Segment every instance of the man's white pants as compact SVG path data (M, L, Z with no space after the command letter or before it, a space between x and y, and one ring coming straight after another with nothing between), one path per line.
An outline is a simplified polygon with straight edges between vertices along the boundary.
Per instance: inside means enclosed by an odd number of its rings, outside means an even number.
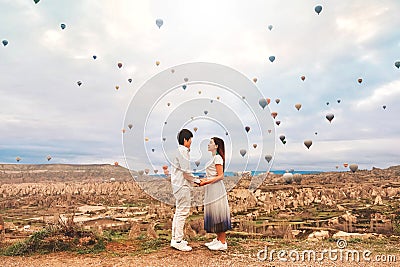
M176 200L176 208L172 224L172 239L178 241L179 241L183 240L184 234L184 227L185 221L188 216L190 211L191 201L191 189L187 186L182 186L175 194L174 192L174 196Z

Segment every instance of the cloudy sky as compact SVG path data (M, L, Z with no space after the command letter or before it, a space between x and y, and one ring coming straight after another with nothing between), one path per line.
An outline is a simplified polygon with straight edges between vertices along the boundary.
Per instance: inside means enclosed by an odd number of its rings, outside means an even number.
M36 5L33 0L0 0L0 40L7 40L9 44L0 46L0 163L14 163L18 155L23 163L47 163L46 155L52 155L52 163L125 163L122 129L127 127L124 119L130 103L143 84L157 74L181 64L193 62L211 62L231 67L251 79L257 77L256 86L265 97L270 98L269 111L276 111L281 124L274 129L276 145L272 169L319 170L344 170L343 163L357 163L361 169L376 167L384 168L399 164L400 126L400 70L393 65L400 60L400 2L396 0L355 0L351 1L269 0L251 1L122 1L84 0L78 1L42 0ZM314 141L309 150L303 143L307 138ZM318 16L313 8L317 5L324 7ZM330 124L325 117L329 112L335 116ZM160 30L155 23L160 17L164 22ZM217 120L225 114L208 114ZM244 116L237 127L243 132ZM285 146L279 139L280 134L286 136ZM247 99L258 92L249 90ZM299 111L293 106L297 103L303 104ZM241 157L237 151L232 151L232 157ZM173 140L177 130L168 132ZM207 143L202 139L197 143L204 147ZM269 62L269 56L275 56L275 62ZM239 138L231 143L245 143ZM63 31L60 26L62 22L67 26ZM116 65L123 62L122 69ZM144 101L155 102L153 98ZM139 105L135 110L141 113Z

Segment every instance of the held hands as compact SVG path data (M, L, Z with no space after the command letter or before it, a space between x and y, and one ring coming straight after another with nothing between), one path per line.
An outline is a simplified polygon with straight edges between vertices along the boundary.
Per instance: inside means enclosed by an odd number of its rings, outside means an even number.
M204 185L208 184L207 181L207 179L200 179L200 183L199 186L204 186Z

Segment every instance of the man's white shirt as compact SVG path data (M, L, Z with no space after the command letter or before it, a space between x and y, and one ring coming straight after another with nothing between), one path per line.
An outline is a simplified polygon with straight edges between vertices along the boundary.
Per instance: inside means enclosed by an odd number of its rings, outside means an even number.
M174 158L172 166L171 181L173 192L174 193L175 193L183 186L187 186L191 187L192 183L186 179L184 178L183 173L187 173L189 174L191 173L190 166L190 160L189 149L183 145L179 145L177 151L177 152Z

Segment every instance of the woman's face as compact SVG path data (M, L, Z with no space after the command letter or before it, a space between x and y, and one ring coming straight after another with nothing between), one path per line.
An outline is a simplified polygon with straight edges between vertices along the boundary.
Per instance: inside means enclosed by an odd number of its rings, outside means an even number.
M215 143L213 139L210 139L210 141L208 145L208 151L212 152L217 150L217 146L218 147Z

